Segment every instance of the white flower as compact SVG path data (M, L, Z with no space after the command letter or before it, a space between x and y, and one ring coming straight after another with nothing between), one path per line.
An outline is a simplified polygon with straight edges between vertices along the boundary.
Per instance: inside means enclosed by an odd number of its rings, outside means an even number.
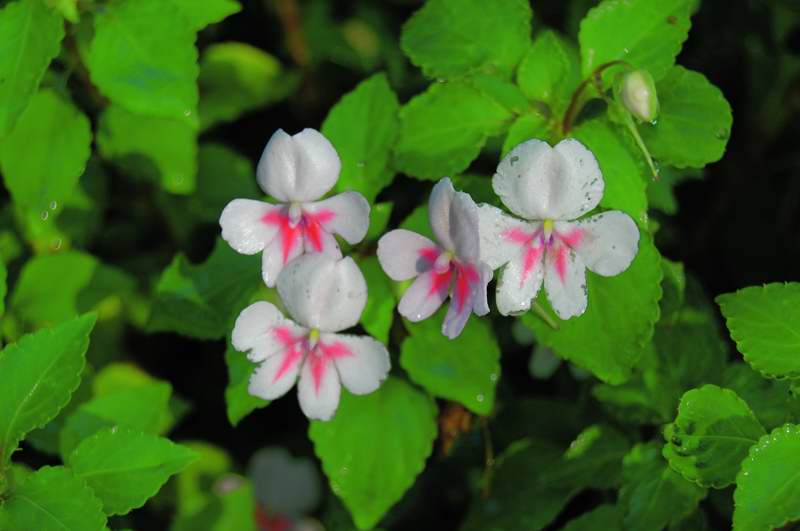
M354 244L363 239L368 229L370 208L365 198L357 192L345 192L321 201L316 201L331 189L337 181L342 164L332 144L318 131L307 128L292 137L279 128L272 136L266 146L257 167L257 180L263 191L282 203L276 205L249 199L235 199L226 206L220 217L223 238L239 253L254 254L262 251L262 276L267 286L273 287L280 272L292 259L304 253L321 252L339 259L342 255L333 233L338 234L349 243Z
M633 220L621 211L608 211L580 220L572 221L596 207L603 195L604 181L596 159L586 147L574 139L566 139L552 147L540 140L530 140L517 146L501 161L493 178L493 188L509 210L526 221L508 215L499 209L489 205L479 206L481 258L493 268L505 267L499 277L496 300L500 313L506 315L528 311L543 282L550 303L559 317L565 319L583 314L587 305L586 268L602 276L614 276L627 269L638 251L639 230Z
M452 339L458 336L463 329L471 313L482 316L489 312L485 289L492 276L492 269L480 260L480 240L478 234L478 209L471 197L463 192L456 192L448 178L443 178L433 188L429 201L429 221L438 244L414 232L402 229L393 230L379 240L377 253L381 266L390 278L401 281L417 277L404 294L398 306L399 312L412 322L420 321L432 315L449 295L452 300L443 324L442 333Z
M257 302L244 309L237 319L232 334L232 344L237 350L248 352L248 360L260 364L251 377L248 389L250 394L270 400L283 396L298 380L298 395L301 408L306 416L313 419L329 420L338 408L341 384L354 394L368 394L378 388L390 369L389 355L384 345L370 337L348 335L336 333L357 324L366 302L367 288L363 274L351 258L335 259L323 253L311 253L295 259L284 268L277 281L278 292L292 319L285 318L275 306L267 302Z

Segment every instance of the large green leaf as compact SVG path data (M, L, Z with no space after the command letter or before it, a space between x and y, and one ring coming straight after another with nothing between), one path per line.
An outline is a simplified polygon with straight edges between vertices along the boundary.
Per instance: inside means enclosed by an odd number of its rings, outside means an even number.
M579 37L584 75L587 76L599 66L612 61L624 61L636 67L648 69L656 80L664 76L673 64L687 36L690 25L690 0L603 0L599 5L590 10L580 25Z
M662 294L660 284L662 273L659 255L649 236L643 232L640 237L639 251L629 269L615 277L600 277L587 270L588 304L586 312L580 316L559 322L552 310L547 310L552 319L558 322L559 330L554 330L538 316L529 312L523 316L523 322L533 329L539 341L552 349L557 355L591 371L600 379L611 384L619 384L630 378L631 371L642 355L645 345L652 336L655 322L659 314L658 302ZM544 303L544 295L540 294L539 300Z
M690 167L700 168L721 158L724 153L730 133L732 122L731 107L720 90L712 84L700 73L675 65L657 85L657 90L660 108L656 122L652 124L644 124L640 126L640 133L651 154L662 163L669 164L679 168Z
M6 4L0 12L0 92L0 139L8 134L29 103L31 96L35 94L40 81L52 59L58 55L61 41L64 35L64 24L60 17L39 0L18 0Z
M793 411L797 411L800 404L800 399L791 392L791 381L766 379L744 362L735 362L727 365L723 374L723 386L736 392L750 407L765 429L769 431L778 426L794 420Z
M2 317L5 311L5 298L7 291L7 269L5 263L0 259L0 318Z
M222 211L229 201L238 198L258 199L263 193L256 184L255 172L252 163L248 158L221 144L213 143L205 143L200 145L198 156L197 190L186 198L190 212L203 221L217 224Z
M106 517L103 513L101 502L83 480L75 476L70 469L63 467L51 467L47 466L40 469L29 476L15 489L10 497L0 508L0 524L7 522L9 531L101 531L106 529Z
M0 166L7 186L15 203L24 209L35 210L37 215L47 216L49 209L60 204L71 195L86 166L91 150L92 133L89 121L83 113L51 89L45 89L35 94L13 129L0 145Z
M661 455L659 443L653 442L645 444L637 444L623 460L623 483L619 493L618 505L623 509L623 529L633 531L650 531L663 528L670 523L677 523L694 511L701 499L705 497L707 490L685 479L679 474L671 469Z
M727 326L745 360L755 369L767 377L778 378L800 378L800 283L774 283L769 285L748 287L733 293L721 295L716 299L727 322Z
M477 414L488 415L494 406L495 390L500 372L500 350L488 322L472 317L460 335L452 340L441 334L442 322L446 311L444 307L433 317L418 323L406 323L410 335L403 341L400 362L413 381L424 387L433 395L459 402Z
M26 433L47 423L68 403L72 394L78 386L85 363L85 353L89 343L89 335L95 323L95 315L89 314L63 323L52 329L44 329L24 337L17 342L6 347L0 354L0 372L4 381L3 398L0 402L0 466L4 465Z
M231 15L237 13L241 10L241 5L235 0L205 0L201 2L194 0L167 0L179 7L182 13L188 20L191 26L195 30L199 30L210 24L217 23Z
M395 149L395 165L401 171L418 178L433 179L463 171L477 156L489 136L500 133L512 116L510 112L487 96L462 82L434 83L423 93L413 98L400 110L400 133Z
M422 68L424 74L431 78L459 76L479 67L493 67L509 75L529 45L532 13L528 2L521 0L495 0L491 2L480 0L431 0L415 13L404 26L401 38L401 47L414 64Z
M126 514L131 510L140 507L162 487L169 477L181 471L195 459L196 454L187 448L173 443L167 439L125 428L115 427L106 429L83 441L68 458L68 463L78 477L85 480L102 502L105 513L109 515Z
M362 313L360 320L361 325L374 337L385 344L389 343L389 333L393 322L395 303L392 291L393 286L391 281L384 272L375 255L364 258L359 258L357 262L367 282L368 290L367 302Z
M734 495L733 530L738 531L757 531L782 528L789 522L800 520L800 439L800 426L787 424L762 437L750 450L749 455L743 460L740 471L736 479L737 486Z
M567 525L562 528L561 531L584 531L613 530L622 529L622 521L620 511L618 507L614 505L601 505L590 511L585 513L579 517L569 521Z
M398 134L398 117L399 103L387 80L386 75L381 73L373 76L362 82L352 91L344 96L330 111L322 127L322 132L335 146L342 161L342 171L334 191L354 190L362 193L371 204L374 200L376 195L391 182L394 176L394 171L389 165L390 153Z
M539 34L524 57L517 72L517 83L529 99L547 103L554 114L561 114L570 101L572 91L577 87L581 80L580 63L577 50L557 33L551 30L545 30Z
M525 141L532 139L539 139L547 141L551 143L555 143L559 140L552 138L551 122L545 115L540 112L534 110L518 117L510 126L502 147L502 156L504 156L516 146Z
M183 10L173 3L160 0L138 0L134 2L113 0L94 15L94 33L86 61L92 80L102 93L114 102L134 112L147 115L182 119L195 113L198 101L197 77L198 72L194 25L184 15Z
M391 506L398 501L424 467L425 461L431 452L436 432L436 406L431 399L401 380L391 377L376 391L366 396L354 396L343 390L336 416L329 422L311 421L309 433L333 491L344 501L359 529L371 529Z
M666 441L662 452L671 467L689 480L706 487L722 488L734 482L742 460L751 446L766 432L746 403L732 391L712 385L707 385L686 392L681 399L675 421L666 428L664 434Z
M249 361L245 353L236 351L229 343L225 353L225 360L228 371L228 384L225 390L225 396L227 416L230 423L235 426L245 417L256 409L266 407L270 402L252 395L248 391L249 380L257 365Z

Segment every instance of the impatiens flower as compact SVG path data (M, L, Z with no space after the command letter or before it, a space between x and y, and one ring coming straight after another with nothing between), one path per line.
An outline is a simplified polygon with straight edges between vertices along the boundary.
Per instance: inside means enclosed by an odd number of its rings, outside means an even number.
M248 352L248 360L260 364L251 377L248 389L250 394L269 400L282 396L298 381L298 395L301 408L306 416L313 419L329 420L338 407L341 384L354 394L367 394L377 389L390 369L389 355L384 345L370 337L348 335L336 333L357 324L366 302L367 288L363 274L351 258L335 259L323 253L311 253L295 259L284 268L277 281L277 290L292 319L286 319L275 306L267 302L257 302L244 309L236 321L232 335L232 344L237 350Z
M582 314L587 306L586 268L602 276L614 276L627 269L637 252L639 235L637 226L629 216L619 211L608 211L580 220L572 221L596 207L603 195L604 181L598 164L592 153L578 141L567 138L553 147L540 140L530 140L517 146L501 161L493 178L493 188L507 208L527 222L508 215L496 207L484 204L479 207L481 246L481 258L493 268L505 266L498 280L496 301L500 313L506 315L528 311L543 282L548 298L557 315L564 320Z
M226 206L220 217L223 238L238 252L244 254L255 254L262 251L262 276L267 286L273 287L280 272L292 259L304 253L321 252L338 259L342 255L333 234L338 234L351 245L363 239L368 229L370 207L365 198L357 192L345 192L321 201L316 201L329 191L337 181L341 166L339 156L330 142L317 130L305 129L292 137L279 128L272 136L266 146L257 167L257 180L262 189L281 203L275 204L247 199L235 199Z
M442 333L452 339L461 333L471 313L482 316L489 312L485 288L492 277L492 269L480 260L480 240L478 234L478 209L471 197L463 192L456 192L448 178L444 178L434 186L429 201L429 221L438 244L412 231L401 229L391 231L379 240L377 254L380 264L389 277L400 282L417 277L404 294L398 306L399 313L413 322L421 321L434 313L450 295L451 303L442 326Z

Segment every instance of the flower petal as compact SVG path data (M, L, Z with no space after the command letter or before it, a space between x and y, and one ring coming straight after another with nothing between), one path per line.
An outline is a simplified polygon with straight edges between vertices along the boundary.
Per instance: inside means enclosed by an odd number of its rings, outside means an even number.
M449 178L446 177L439 180L432 190L429 199L428 211L429 221L433 234L440 245L446 250L451 251L455 251L455 245L451 238L450 225L451 221L450 214L451 206L456 192Z
M303 206L304 213L310 214L312 219L318 223L326 232L338 234L350 244L356 244L364 238L368 229L370 207L364 196L357 192L345 192L318 202L308 203Z
M304 238L303 242L304 252L309 253L321 252L335 259L342 258L341 250L338 243L333 235L318 226L312 225L308 225L304 227Z
M517 256L506 264L499 277L496 290L496 304L499 312L503 315L516 315L530 310L532 300L536 297L541 286L544 274L544 249L537 239L532 243L517 248Z
M565 168L563 176L563 188L555 197L550 208L554 211L550 218L560 220L572 220L590 211L598 205L604 193L604 180L597 160L591 151L580 142L574 139L565 139L558 143L554 148L562 157L565 163Z
M486 286L492 275L487 278L481 274L479 267L473 264L461 264L456 269L456 276L451 296L451 301L442 326L442 333L452 340L460 334L477 304L480 310L485 306L488 311L488 304L486 304Z
M486 263L493 269L497 269L518 256L523 245L534 238L541 228L541 223L523 221L508 215L498 208L487 204L483 204L478 207L479 221L480 249L480 260Z
M450 221L449 225L450 239L453 243L453 250L458 259L465 262L478 262L480 255L480 244L479 229L478 208L469 194L462 192L456 192L450 207Z
M493 277L493 269L487 264L481 263L479 268L480 274L480 283L479 288L474 304L473 310L476 315L481 316L488 314L490 310L488 303L488 297L487 292L488 284Z
M398 306L399 313L411 321L416 322L423 320L432 315L441 305L448 296L451 282L451 272L448 270L442 273L431 271L421 274L406 290Z
M245 199L234 199L226 205L222 212L219 222L222 230L222 237L237 252L250 255L263 250L275 237L278 231L278 226L262 221L265 217L280 211L280 206L260 201Z
M403 229L396 229L382 236L378 242L377 257L383 269L390 278L397 281L402 281L410 279L422 273L430 270L441 252L437 245L429 239L414 232Z
M391 367L390 356L385 346L378 341L368 336L358 336L339 334L325 334L319 340L326 344L337 346L340 352L346 352L346 354L333 357L342 385L352 393L358 395L371 393L377 389L386 378Z
M306 346L305 335L293 335L288 327L277 326L273 330L273 334L278 341L284 343L281 351L266 358L255 370L251 376L248 387L248 392L252 395L268 400L272 400L285 394L295 383L306 353Z
M304 246L302 232L299 226L292 228L284 227L264 250L262 256L262 276L263 280L268 287L274 287L280 274L285 266L304 252Z
M253 362L260 362L271 356L278 354L285 350L287 346L286 338L287 334L292 337L301 337L306 331L284 316L271 302L259 301L248 306L240 313L235 322L231 337L232 346L238 351L248 353L248 359ZM276 329L282 330L276 334Z
M614 276L626 270L634 259L638 251L639 231L635 223L629 215L619 211L607 211L573 223L583 231L583 237L576 250L588 269L600 275L607 276Z
M559 318L564 319L580 315L585 311L587 304L587 291L584 264L573 248L554 238L554 244L547 250L545 258L544 284L548 299Z
M347 257L337 260L323 253L304 254L292 261L284 268L277 281L278 293L291 316L301 325L327 332L336 332L356 325L366 303L367 293L367 286L362 273L351 257Z
M298 397L301 409L308 418L325 421L330 420L338 407L341 387L339 376L331 359L309 355L303 366L298 385Z
M266 146L257 167L257 175L258 181L264 191L282 202L306 202L318 199L331 189L337 181L341 167L341 161L335 149L328 139L316 130L307 128L291 137L280 128L273 134Z

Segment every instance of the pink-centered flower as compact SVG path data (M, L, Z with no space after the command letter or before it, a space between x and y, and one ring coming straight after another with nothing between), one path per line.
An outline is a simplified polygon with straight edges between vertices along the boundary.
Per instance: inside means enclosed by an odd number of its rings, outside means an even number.
M273 287L280 272L291 260L304 253L321 252L338 259L342 256L334 234L338 234L351 245L363 240L368 228L370 207L365 198L357 192L345 192L320 201L316 201L328 192L338 180L341 162L333 145L317 130L306 129L292 136L279 129L272 136L266 146L257 167L257 179L261 189L281 203L275 204L247 199L235 199L226 206L220 217L223 238L238 252L244 254L255 254L262 251L262 276L267 286Z
M615 276L629 267L638 250L639 230L630 216L619 211L607 211L579 220L575 220L597 206L604 192L604 180L597 161L591 152L577 140L567 138L553 147L540 140L530 140L517 146L501 160L493 179L493 189L508 209L523 220L508 215L498 208L484 204L479 207L481 258L494 269L505 266L498 280L496 302L501 314L508 315L528 311L542 284L555 313L563 319L581 315L587 307L587 288L586 269L603 276Z
M312 419L329 420L338 408L341 384L353 394L368 394L377 389L390 370L390 359L386 346L370 337L349 335L337 333L357 324L366 303L367 287L363 274L351 258L335 259L323 253L312 253L299 257L288 264L277 278L277 290L292 320L288 319L271 303L262 301L253 304L244 309L237 319L232 334L232 345L239 351L248 352L248 360L259 364L250 379L248 390L252 395L271 400L284 395L297 381L300 407L306 416Z
M471 313L482 316L489 312L485 288L492 277L492 269L480 260L480 240L478 234L478 208L469 195L463 192L456 192L448 178L444 178L434 186L429 201L429 221L437 243L414 232L402 229L392 230L379 240L377 254L380 264L390 278L401 281L417 278L404 293L398 307L399 313L414 323L433 315L449 295L451 302L442 327L442 333L452 339L461 333Z

